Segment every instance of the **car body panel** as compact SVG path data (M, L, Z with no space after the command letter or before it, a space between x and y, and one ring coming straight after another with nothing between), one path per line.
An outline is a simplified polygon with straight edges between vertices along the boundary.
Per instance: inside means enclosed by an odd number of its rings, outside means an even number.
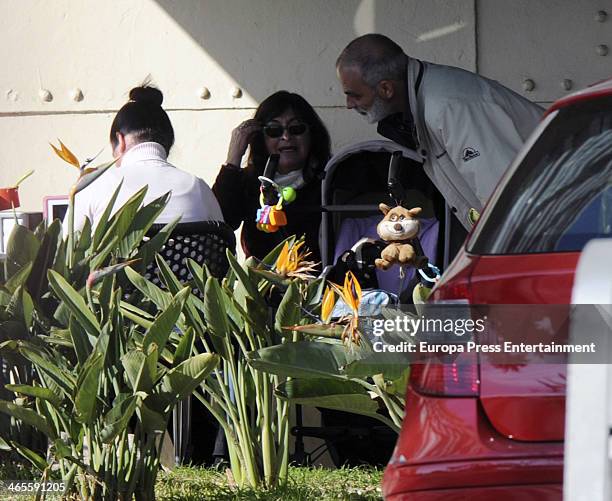
M406 396L406 413L396 448L384 475L383 492L387 500L425 501L462 499L499 501L519 499L560 500L562 496L566 376L564 355L537 363L529 356L512 363L498 363L492 355L479 354L479 397L432 396L419 393L409 386ZM543 132L560 114L565 107L612 95L612 78L557 101L549 108L544 119L509 168L489 200L480 220L432 293L431 302L440 302L466 299L473 305L533 305L552 311L548 319L552 334L561 338L567 334L567 322L575 271L581 252L558 252L521 254L475 255L469 242L476 241L486 226L492 209L500 199L500 195ZM505 320L522 336L538 335L516 322Z

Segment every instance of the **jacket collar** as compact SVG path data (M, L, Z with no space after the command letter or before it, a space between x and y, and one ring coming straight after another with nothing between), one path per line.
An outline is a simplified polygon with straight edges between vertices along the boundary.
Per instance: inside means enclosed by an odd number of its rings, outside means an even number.
M377 132L381 135L405 147L416 150L418 146L418 138L416 130L415 116L416 100L410 97L417 94L423 70L423 64L418 60L406 56L407 60L406 99L405 108L402 112L391 115L382 120L378 123ZM411 72L414 72L415 66L417 71L417 75L416 79L411 80Z
M165 149L161 144L154 142L145 142L135 145L122 155L121 165L126 165L141 161L151 160L155 160L163 162L167 162L167 155Z

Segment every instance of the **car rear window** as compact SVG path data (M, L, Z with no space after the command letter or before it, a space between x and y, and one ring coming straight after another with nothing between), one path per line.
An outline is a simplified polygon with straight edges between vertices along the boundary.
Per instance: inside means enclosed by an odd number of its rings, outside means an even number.
M606 98L588 103L575 105L561 110L545 130L506 184L501 195L489 213L470 248L475 254L519 254L581 251L588 241L594 238L612 237L612 98Z

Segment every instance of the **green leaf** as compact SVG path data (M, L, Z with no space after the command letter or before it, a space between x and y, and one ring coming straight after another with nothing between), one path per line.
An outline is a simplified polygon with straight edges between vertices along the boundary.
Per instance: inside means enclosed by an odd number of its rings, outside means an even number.
M309 335L340 339L344 329L344 326L341 324L308 324L294 327L290 329L286 329L286 331L294 331Z
M267 270L262 270L255 268L251 268L252 273L268 281L277 286L283 290L287 288L292 281L291 279L284 277L274 272Z
M149 186L145 186L137 192L115 213L111 219L109 228L96 249L102 249L108 246L109 243L115 239L119 242L123 239L131 225L144 198Z
M229 335L230 327L227 319L225 294L223 290L220 286L217 279L213 277L208 277L205 287L204 302L205 317L210 332L219 337L225 337Z
M304 301L304 306L308 308L315 306L320 306L324 292L326 284L325 278L318 278L310 283L307 288L306 293L306 297Z
M28 396L35 398L39 398L50 402L54 407L59 407L63 401L62 397L58 395L50 389L39 386L33 386L21 384L7 384L5 388L16 393Z
M42 472L46 471L49 466L47 462L43 457L26 447L22 445L15 442L11 442L11 444L22 456L33 464L38 470Z
M101 242L104 236L108 233L107 230L108 223L110 216L118 195L121 189L123 183L123 179L117 187L114 192L110 199L110 200L101 216L100 217L93 236L92 248L98 250L100 247Z
M78 322L72 317L69 322L69 331L73 346L79 365L83 366L90 355L92 351L92 343L90 337Z
M169 291L175 294L183 288L183 286L179 280L174 274L162 256L158 254L156 257L156 263L162 279ZM204 335L205 331L203 327L202 319L195 305L198 304L199 299L192 295L189 295L186 302L184 312L186 318L188 319L189 325L193 327L198 335ZM203 308L203 304L199 304Z
M211 372L215 369L219 362L219 356L215 354L210 354L206 353L195 356L181 363L166 374L162 381L162 386L165 391L170 393L174 396L176 400L181 400L191 394Z
M0 289L0 307L4 307L8 305L10 303L11 295L4 290Z
M63 277L53 270L48 270L49 282L56 296L67 305L76 319L90 335L97 337L100 332L100 326L97 319L86 303L83 297L76 291L69 284Z
M173 272L168 264L165 260L161 255L157 254L155 258L156 263L159 273L161 279L166 287L172 294L176 294L176 293L183 288L183 285Z
M19 286L12 296L10 301L6 308L6 312L11 319L22 321L28 330L31 326L34 307L32 299L28 292L21 286Z
M258 370L284 377L307 378L319 378L324 377L345 379L341 372L347 361L347 355L345 349L341 344L303 341L267 347L247 354L248 364Z
M137 308L126 302L122 301L120 310L123 316L138 325L146 329L149 329L153 323L153 318L147 313Z
M94 171L90 172L79 177L79 178L74 186L75 194L79 192L84 189L92 183L98 178L118 160L116 159L109 162L100 165L96 167Z
M181 219L181 216L178 217L166 225L160 230L149 240L143 243L140 247L135 257L140 260L137 267L140 272L144 272L147 266L154 258L166 242Z
M127 258L136 247L141 243L143 238L156 219L161 213L165 207L170 197L170 192L159 197L143 207L137 212L119 246L120 256Z
M80 231L80 236L76 246L75 253L77 260L82 259L85 255L86 251L90 249L92 242L92 228L91 221L86 216L84 224Z
M169 408L166 412L161 411L166 407L164 406L157 405L159 398L155 399L156 395L149 395L137 411L140 415L144 433L159 433L161 434L165 432L168 424L168 414L170 410ZM150 404L154 409L156 410L151 409ZM170 403L167 404L169 407Z
M72 270L69 270L68 266L68 262L66 257L68 244L68 240L62 240L60 239L57 246L57 249L53 264L51 268L53 269L61 275L67 278L71 273L76 276L84 267L79 260L82 259L78 255L74 257L77 264L76 264Z
M33 264L32 262L29 262L18 271L14 274L5 282L4 286L9 292L14 293L17 288L23 285L27 280L31 271Z
M90 269L99 269L105 265L110 255L116 248L119 241L119 236L113 236L109 240L107 245L100 250L91 260L90 265Z
M200 291L203 295L205 292L205 287L206 281L210 274L204 271L204 267L195 262L193 259L190 258L186 260L186 265L193 278L193 280L196 286Z
M391 394L395 395L401 398L405 398L406 393L409 382L410 371L410 367L406 367L399 377L392 380L390 384L386 386L386 391ZM388 375L384 374L386 376Z
M55 453L55 457L59 459L70 457L72 453L71 447L65 441L61 439L57 439L53 442L53 446Z
M178 345L175 351L173 359L173 366L176 366L188 359L191 355L193 351L195 338L195 332L193 328L189 327L186 331L182 336Z
M260 298L260 295L257 289L257 285L249 277L246 270L239 264L235 256L228 249L226 253L230 267L234 272L250 298L256 300Z
M121 357L121 361L129 384L133 391L137 391L139 376L143 363L146 357L142 351L138 350L130 350Z
M301 296L297 285L295 282L291 282L282 299L277 310L275 320L275 328L279 334L283 334L283 327L292 327L297 325L300 321L302 317L301 308Z
M112 408L104 417L104 427L100 433L100 438L103 443L109 444L121 433L125 430L129 422L137 407L146 395L143 391L133 395L125 393L119 394L116 398Z
M33 410L25 407L20 406L10 402L4 401L0 401L0 412L3 412L28 425L33 427L48 437L52 439L56 438L56 434L49 424L46 419Z
M24 226L17 224L13 228L8 240L6 252L6 257L7 261L15 264L21 267L29 263L34 261L38 252L40 247L40 243L33 232Z
M130 267L126 267L125 272L127 277L130 281L145 297L153 302L158 308L163 309L167 308L172 299L172 294L166 291L164 291L156 285L152 283Z
M406 353L384 352L373 352L363 358L352 361L345 367L344 372L348 377L355 378L364 378L373 376L377 374L384 374L385 378L392 380L400 378L408 366L410 360Z
M147 352L149 346L154 343L158 346L160 350L165 347L169 336L176 324L180 314L185 304L186 300L191 290L187 287L176 294L168 306L155 320L145 334L143 342L143 351Z
M76 383L74 377L67 371L58 364L57 360L52 359L41 349L21 340L18 346L19 352L34 365L37 371L46 375L68 396L72 397Z
M96 407L98 391L101 380L102 371L104 360L104 354L99 352L94 351L85 363L82 370L79 375L74 402L75 402L76 420L81 423L88 424L92 423L96 416Z
M61 222L57 218L49 226L45 234L33 264L26 286L33 298L36 300L47 291L48 286L47 277L47 270L53 266L54 261L61 232Z
M0 438L0 450L7 451L11 451L12 449L10 445L1 437Z
M279 398L290 401L294 403L344 411L375 417L380 406L376 401L372 399L364 387L357 383L350 381L331 380L323 377L323 379L293 379L281 384L276 388L275 393Z
M141 366L139 369L135 383L134 390L135 393L139 391L147 393L151 391L158 375L157 370L157 362L159 358L159 350L157 345L152 345L149 349L148 354L141 359Z

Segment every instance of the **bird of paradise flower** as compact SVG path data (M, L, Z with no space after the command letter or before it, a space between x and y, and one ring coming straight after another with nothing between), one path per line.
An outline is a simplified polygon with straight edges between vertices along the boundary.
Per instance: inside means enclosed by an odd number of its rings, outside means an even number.
M322 323L288 327L284 329L300 332L307 334L339 338L350 347L353 343L358 346L361 344L361 335L359 331L359 307L362 295L362 290L358 281L352 272L348 272L345 277L343 286L330 282L327 286L322 299L321 310L320 316ZM342 316L335 322L330 322L332 313L337 302L336 295L342 298L351 311L349 315Z
M111 161L96 168L88 167L99 155L104 149L100 150L94 157L86 159L85 163L81 164L76 156L58 139L60 147L59 148L50 143L50 145L58 157L79 170L79 175L75 183L71 188L69 192L68 231L68 261L70 266L72 266L72 262L74 250L74 205L75 195L93 182L117 161L115 160Z
M313 273L318 265L314 262L306 259L312 254L306 249L302 249L305 242L301 240L290 245L286 240L273 268L277 274L283 277L296 278L304 280L308 280L314 278Z

